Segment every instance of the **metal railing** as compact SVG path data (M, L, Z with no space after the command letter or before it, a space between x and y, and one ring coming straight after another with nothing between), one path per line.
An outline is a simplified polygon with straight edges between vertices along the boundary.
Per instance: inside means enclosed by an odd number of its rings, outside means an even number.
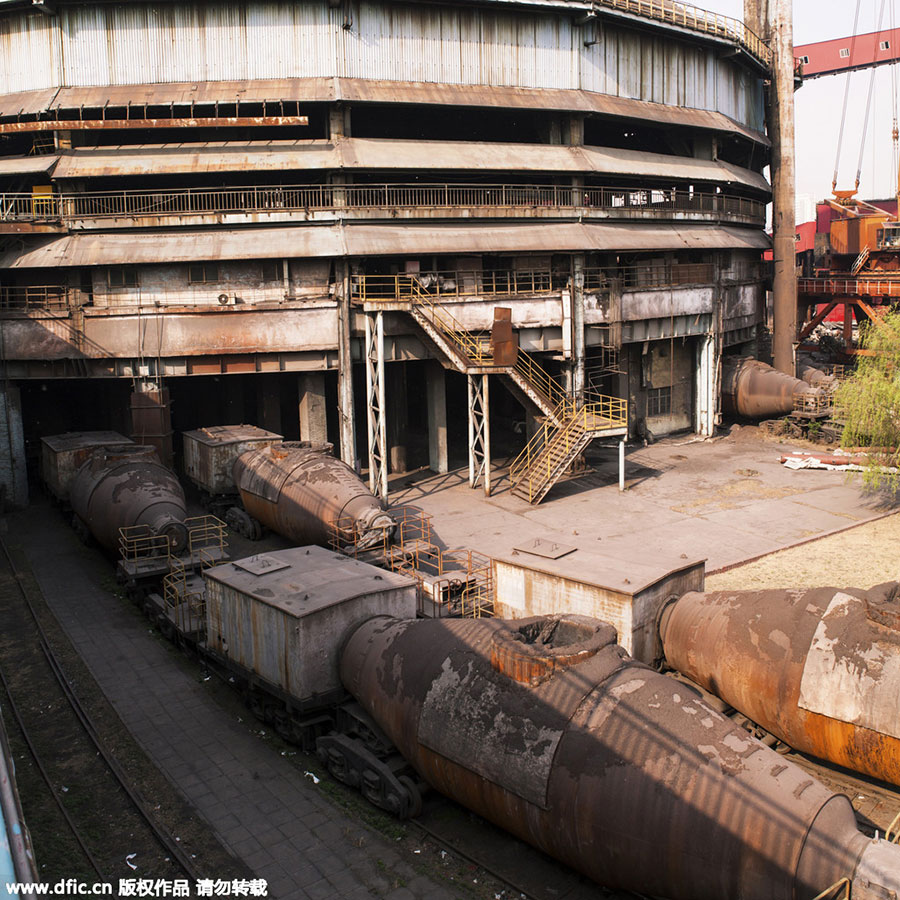
M714 264L700 263L683 264L668 263L619 267L589 267L584 270L584 285L587 290L602 290L608 288L612 279L619 279L623 289L657 288L691 284L708 284L715 281L716 273Z
M764 221L766 204L759 200L727 194L674 188L576 187L557 185L475 184L439 183L435 184L385 184L250 186L224 189L212 188L35 195L31 193L0 193L0 222L70 222L89 219L205 216L223 214L251 214L281 212L468 209L497 210L500 216L511 210L598 210L613 214L630 211L664 218L678 212L743 217Z
M557 408L554 418L562 423L558 428L546 420L532 437L510 466L509 474L511 482L516 485L527 482L530 498L552 473L559 460L559 451L566 455L586 432L599 432L627 427L627 400L600 394L592 393L580 408L572 397L566 397Z
M817 417L830 415L834 408L834 396L832 392L820 394L794 394L792 401L793 412L800 415Z
M802 294L843 296L889 296L896 297L900 296L900 279L848 278L799 278L798 283L798 292Z
M445 270L410 274L400 273L391 275L361 274L351 276L351 295L354 300L362 302L418 302L422 297L443 301L470 296L507 296L555 293L565 287L569 275L548 270L499 270L455 271Z
M419 614L432 616L479 617L493 615L492 559L471 549L443 550L435 544L431 516L415 508L402 507L389 510L396 525L391 535L386 530L376 544L369 543L352 518L342 518L331 524L329 530L329 543L332 549L354 558L361 559L398 573L407 575L415 580L417 589L417 610Z
M508 270L448 271L388 275L360 274L351 276L351 296L356 302L414 302L429 305L473 297L500 297L533 296L557 293L566 287L569 277L568 272L545 269L520 271ZM235 289L224 282L204 292L191 293L136 287L98 291L95 299L83 290L60 285L0 286L0 309L23 310L66 310L83 306L136 308L141 307L208 307L284 302L300 298L270 289ZM713 264L669 264L665 265L595 268L584 269L584 284L587 291L607 291L617 279L624 291L694 284L711 284L716 278ZM321 296L328 296L330 286L323 283L318 289ZM753 272L746 270L740 279L753 279Z
M736 42L767 67L772 64L772 52L765 42L741 21L736 19L670 0L593 0L596 5L618 9L639 16L687 28Z
M49 285L39 286L0 286L0 308L28 310L42 309L47 310L66 310L75 305L71 291L67 286Z

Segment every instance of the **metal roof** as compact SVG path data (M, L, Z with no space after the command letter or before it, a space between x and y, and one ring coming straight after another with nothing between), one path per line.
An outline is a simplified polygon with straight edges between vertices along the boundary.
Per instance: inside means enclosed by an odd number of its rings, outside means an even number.
M181 229L169 232L117 233L78 233L47 240L24 251L10 250L0 256L0 268L58 267L131 264L164 264L205 260L473 253L510 253L564 251L624 251L702 249L768 249L769 238L759 229L690 224L668 225L621 224L563 222L532 224L439 224L428 222L413 224L364 224L306 225L291 227L206 230Z
M228 143L217 144L153 146L73 151L61 156L53 174L54 179L201 172L335 170L339 169L402 170L456 170L493 172L532 171L605 174L657 178L686 179L695 182L738 184L769 194L770 186L761 174L724 162L614 148L537 144L349 138L338 142L320 141L269 142L263 145Z
M373 566L317 546L312 545L270 552L207 569L203 576L296 618L331 607L355 598L386 591L414 587L416 582L411 577Z
M36 156L5 158L0 157L0 176L9 176L25 174L39 174L49 172L55 165L60 157L53 155L38 155Z
M593 91L442 83L411 82L339 77L309 77L302 78L160 83L51 88L0 95L0 116L33 115L59 109L101 108L105 106L159 105L220 102L225 103L270 101L388 103L472 106L494 108L543 109L601 114L661 124L705 129L736 134L767 146L771 143L765 135L743 125L721 112L663 104L614 96Z

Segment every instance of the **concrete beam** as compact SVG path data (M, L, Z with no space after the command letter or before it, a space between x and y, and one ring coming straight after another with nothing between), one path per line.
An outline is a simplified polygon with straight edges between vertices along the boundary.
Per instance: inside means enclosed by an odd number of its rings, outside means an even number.
M307 373L299 376L299 402L298 406L300 439L306 441L323 442L327 441L327 432L325 382L324 374L319 373Z

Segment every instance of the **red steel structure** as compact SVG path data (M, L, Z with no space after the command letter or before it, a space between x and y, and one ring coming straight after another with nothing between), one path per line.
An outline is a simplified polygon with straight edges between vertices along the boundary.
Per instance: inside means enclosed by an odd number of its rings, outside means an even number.
M794 45L794 57L803 80L849 71L865 69L900 61L900 28L896 28L802 45Z

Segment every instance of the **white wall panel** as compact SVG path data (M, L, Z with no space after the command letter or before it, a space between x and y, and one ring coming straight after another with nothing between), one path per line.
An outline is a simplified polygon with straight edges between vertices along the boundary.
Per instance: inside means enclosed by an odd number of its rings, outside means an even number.
M59 86L343 76L349 78L561 89L584 89L634 99L719 111L759 130L763 124L761 79L744 76L741 67L683 39L669 40L657 33L617 28L607 20L601 28L574 25L571 17L533 12L406 4L352 3L352 28L342 29L342 11L321 2L240 2L158 5L136 1L128 4L66 7L55 17L15 12L0 18L0 93ZM599 41L586 48L585 39Z

